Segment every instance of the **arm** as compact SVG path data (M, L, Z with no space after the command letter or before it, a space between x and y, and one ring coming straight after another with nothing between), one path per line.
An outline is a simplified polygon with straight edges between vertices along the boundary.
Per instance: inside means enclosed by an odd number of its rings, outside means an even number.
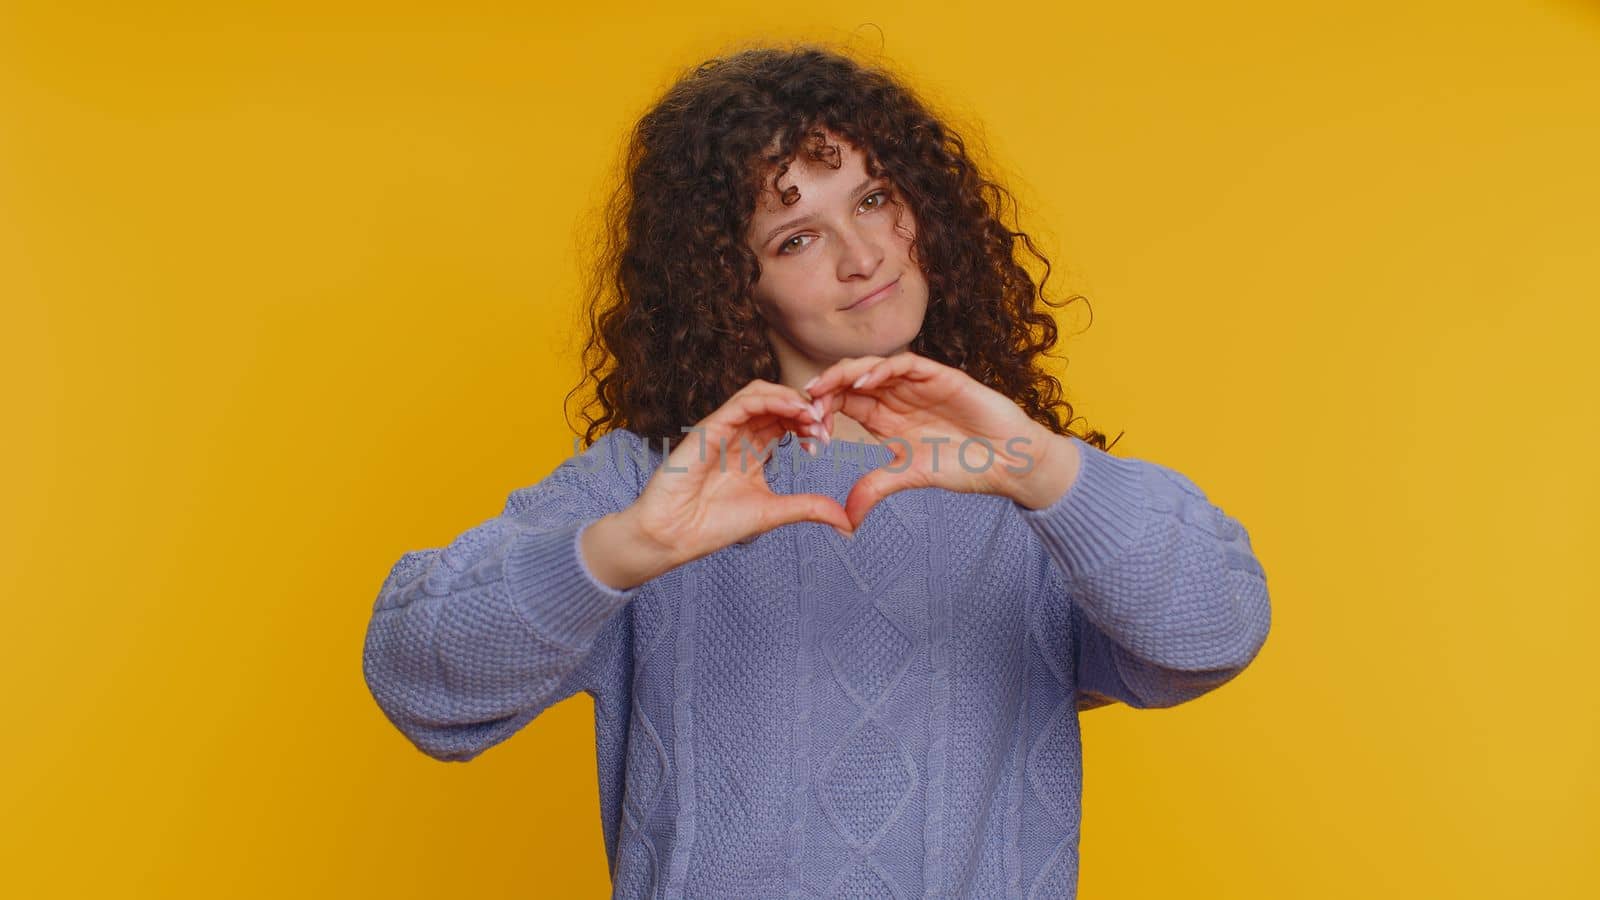
M511 736L549 706L593 684L604 670L629 663L628 617L622 610L641 588L618 589L600 580L586 562L582 546L585 532L636 497L645 462L638 456L639 438L614 431L597 440L582 456L583 466L570 457L536 485L513 492L501 514L462 533L446 547L405 553L389 572L375 602L365 638L362 667L368 688L385 716L424 754L443 761L468 761Z
M1258 655L1270 628L1270 607L1264 573L1240 524L1208 501L1204 493L1181 473L1148 461L1118 458L1072 437L1080 456L1077 475L1061 498L1038 510L1017 504L1020 514L1035 530L1054 564L1048 602L1068 603L1080 711L1119 700L1137 708L1170 707L1202 695L1238 675Z

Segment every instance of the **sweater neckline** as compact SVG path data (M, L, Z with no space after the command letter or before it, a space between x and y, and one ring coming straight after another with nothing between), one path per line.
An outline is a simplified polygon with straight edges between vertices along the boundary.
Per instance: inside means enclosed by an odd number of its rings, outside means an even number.
M844 447L856 454L864 451L868 458L890 459L894 454L887 444L839 439L832 439L826 445L818 444L819 456L811 459L812 462L822 461L831 452L838 453L837 449L830 451L830 448ZM805 453L803 447L797 445L797 437L791 432L785 432L776 446L788 452Z
M818 455L810 456L792 433L785 433L766 462L769 484L776 486L781 478L786 481L791 491L798 490L802 482L814 485L848 486L867 472L891 461L893 454L890 446L859 441L834 440L828 445L818 447Z

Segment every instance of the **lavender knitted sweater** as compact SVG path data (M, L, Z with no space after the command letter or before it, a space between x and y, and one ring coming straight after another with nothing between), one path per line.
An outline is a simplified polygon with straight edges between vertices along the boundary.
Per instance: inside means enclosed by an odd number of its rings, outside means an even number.
M383 714L422 752L438 760L467 761L512 736L547 707L581 690L594 698L601 819L615 897L1076 897L1082 771L1078 711L1118 700L1139 709L1180 704L1230 681L1257 655L1270 628L1266 579L1245 530L1180 473L1152 462L1118 458L1074 438L1083 462L1072 488L1051 507L1032 511L1001 496L923 488L893 494L877 505L851 541L819 522L787 525L693 561L625 592L598 582L582 563L578 537L589 521L632 504L663 457L634 433L617 429L530 486L512 492L502 514L466 531L445 547L404 553L381 586L365 637L365 680ZM861 473L892 459L884 445L838 441L814 459L786 436L765 468L774 492L845 496Z

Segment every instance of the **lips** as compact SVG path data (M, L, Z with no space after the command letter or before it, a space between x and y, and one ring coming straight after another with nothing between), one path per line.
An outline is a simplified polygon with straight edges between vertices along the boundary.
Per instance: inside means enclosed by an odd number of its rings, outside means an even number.
M901 277L897 277L894 281L861 298L843 309L847 310L851 310L867 305L871 305L887 296L890 291L899 283Z

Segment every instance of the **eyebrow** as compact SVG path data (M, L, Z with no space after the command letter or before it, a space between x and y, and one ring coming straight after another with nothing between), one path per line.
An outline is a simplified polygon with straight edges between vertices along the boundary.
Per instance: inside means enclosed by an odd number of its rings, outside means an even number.
M815 218L815 214L808 214L791 220L771 229L759 245L764 247L781 233L787 230L810 222ZM880 176L870 176L850 192L850 196L856 196L880 179Z

